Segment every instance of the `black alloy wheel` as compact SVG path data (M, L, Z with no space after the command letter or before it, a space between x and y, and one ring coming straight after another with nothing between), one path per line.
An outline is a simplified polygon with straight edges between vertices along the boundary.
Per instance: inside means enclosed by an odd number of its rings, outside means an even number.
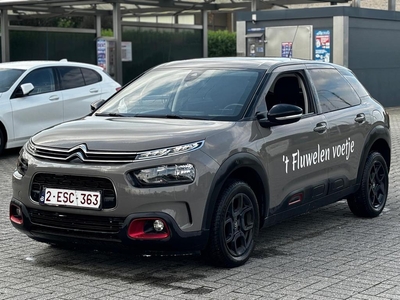
M388 184L389 182L387 165L385 160L379 152L371 152L368 157L362 174L361 185L358 191L352 195L347 199L348 205L350 209L356 216L372 218L372 217L376 217L381 213L385 206L388 193Z
M225 216L224 231L225 241L225 245L230 254L235 257L239 257L244 254L251 244L253 242L254 228L255 210L249 197L245 193L240 193L232 198L228 206Z
M205 253L212 263L219 266L228 267L235 267L243 265L249 258L254 248L255 242L254 240L258 233L259 229L259 210L256 196L248 184L239 180L231 180L225 186L216 204L210 230L210 239Z

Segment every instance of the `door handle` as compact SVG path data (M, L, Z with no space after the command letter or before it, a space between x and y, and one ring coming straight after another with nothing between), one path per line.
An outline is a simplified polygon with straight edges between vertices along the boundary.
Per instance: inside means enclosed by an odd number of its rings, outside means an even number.
M90 88L90 93L96 93L100 90L93 88L91 90Z
M355 119L355 121L359 123L363 123L365 121L365 117L364 113L360 113L359 115L358 113Z
M327 131L327 124L325 122L321 122L319 123L318 123L314 129L315 132L319 133L323 133Z
M49 97L49 100L52 101L59 100L59 96L57 95L53 95Z

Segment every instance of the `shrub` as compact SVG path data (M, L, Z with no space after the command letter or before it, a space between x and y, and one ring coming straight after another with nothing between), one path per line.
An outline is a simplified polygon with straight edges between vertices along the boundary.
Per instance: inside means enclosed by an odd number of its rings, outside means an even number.
M236 34L225 30L223 31L208 31L208 56L211 57L234 56L236 56Z

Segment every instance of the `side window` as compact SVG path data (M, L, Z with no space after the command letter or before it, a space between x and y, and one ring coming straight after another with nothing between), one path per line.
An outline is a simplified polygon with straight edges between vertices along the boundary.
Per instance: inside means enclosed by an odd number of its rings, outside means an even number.
M101 75L96 72L96 71L89 69L85 68L81 68L82 73L84 78L85 84L88 85L96 83L101 81L102 79Z
M33 92L32 90L29 95L33 95L51 92L55 91L55 85L53 69L51 68L42 68L40 69L36 69L31 72L22 80L20 84L28 83L32 83L34 87L34 88Z
M275 80L267 94L266 97L267 110L271 109L274 105L283 103L295 105L301 107L303 110L304 115L313 111L310 101L309 97L307 97L306 86L303 79L299 74L295 73L285 73L278 76Z
M80 68L78 67L58 67L59 73L60 73L61 83L61 88L64 89L69 89L84 86L85 82Z
M369 93L365 88L359 81L353 73L349 70L344 68L340 68L339 71L345 78L350 84L353 88L360 98L367 96L369 96Z
M348 82L336 69L311 69L309 71L312 79L316 88L318 94L319 102L322 112L324 113L341 109L348 107L357 105L361 103L360 99Z

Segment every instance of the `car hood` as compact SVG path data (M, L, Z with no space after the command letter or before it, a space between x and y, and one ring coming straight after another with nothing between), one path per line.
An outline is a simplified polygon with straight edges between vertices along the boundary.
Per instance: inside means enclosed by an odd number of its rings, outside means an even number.
M233 126L235 122L221 121L189 120L179 119L144 118L126 117L102 117L90 116L82 119L60 124L36 134L32 139L33 143L40 146L69 149L81 144L85 144L89 150L110 151L141 151L161 148L184 144L203 140L209 136L221 131L224 131Z

